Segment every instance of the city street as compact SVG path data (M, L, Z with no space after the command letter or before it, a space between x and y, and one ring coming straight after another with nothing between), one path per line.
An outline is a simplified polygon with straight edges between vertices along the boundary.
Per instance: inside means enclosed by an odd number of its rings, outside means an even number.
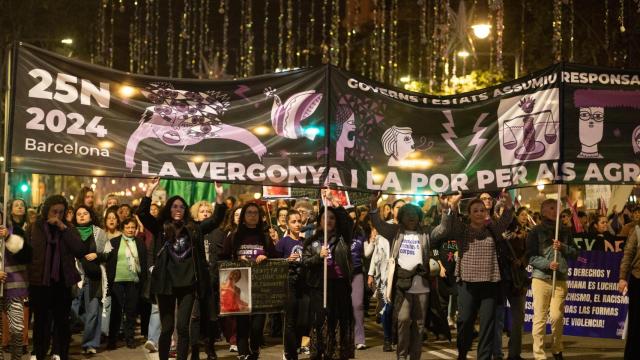
M624 340L602 339L567 336L564 338L565 348L564 355L565 359L623 359ZM356 351L356 359L379 360L389 360L395 358L395 354L382 352L382 335L379 325L374 322L374 317L367 317L366 329L368 350ZM107 351L103 350L91 358L98 360L128 360L141 359L158 360L157 353L151 354L141 346L135 349L127 349L121 341L122 347L114 351ZM457 353L454 340L451 344L446 341L427 341L423 347L423 359L457 359ZM267 346L261 353L261 359L270 360L277 360L282 359L283 347L279 340L266 336ZM218 354L220 360L231 360L236 359L236 354L230 353L226 344L218 343ZM71 352L71 359L86 359L79 348L79 336L75 334ZM530 334L525 334L522 357L526 359L532 359L531 346L532 342ZM503 336L503 351L506 356L508 338ZM473 353L469 354L469 359L476 359L475 346ZM206 359L205 353L201 353L201 359ZM309 356L301 356L301 359L305 359ZM551 357L549 349L547 355Z

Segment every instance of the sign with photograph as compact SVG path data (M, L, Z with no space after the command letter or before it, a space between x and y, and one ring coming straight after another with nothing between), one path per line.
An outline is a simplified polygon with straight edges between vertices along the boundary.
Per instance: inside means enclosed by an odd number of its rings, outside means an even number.
M263 198L267 199L276 198L291 198L291 188L289 187L271 186L263 186Z
M266 260L260 263L241 261L225 261L219 262L220 287L220 316L243 314L274 313L283 312L287 297L288 263L284 259L272 260Z
M219 291L220 297L220 315L250 314L252 309L251 278L251 267L229 267L231 268L220 269L220 287Z

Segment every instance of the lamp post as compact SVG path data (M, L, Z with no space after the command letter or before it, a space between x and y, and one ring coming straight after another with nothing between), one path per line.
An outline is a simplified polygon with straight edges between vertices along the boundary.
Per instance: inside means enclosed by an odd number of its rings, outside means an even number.
M480 39L483 39L487 38L490 34L491 29L491 25L484 23L480 23L478 24L472 25L471 27L475 36Z

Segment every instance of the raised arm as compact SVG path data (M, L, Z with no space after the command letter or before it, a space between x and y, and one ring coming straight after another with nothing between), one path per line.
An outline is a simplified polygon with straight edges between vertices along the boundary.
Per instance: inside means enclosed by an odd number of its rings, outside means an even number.
M153 193L159 184L159 178L157 177L152 179L147 188L146 195L141 201L137 213L139 220L143 224L144 228L149 230L155 235L160 233L160 224L158 224L158 220L150 214L151 198Z
M382 236L389 240L391 242L394 240L399 229L399 226L396 224L390 224L380 218L377 206L378 200L380 196L379 192L371 196L370 201L370 213L369 211L370 218L374 227L378 232Z
M442 210L442 218L440 224L432 230L430 238L430 244L431 248L438 248L442 242L447 240L450 238L461 239L461 235L463 231L464 226L459 219L457 211L458 205L463 194L458 194L448 197L440 196L439 199L440 206Z
M514 209L512 200L510 195L507 191L503 190L501 196L504 201L504 210L500 218L495 222L494 226L494 230L497 234L501 234L505 232L513 221L514 213Z
M219 227L223 221L226 213L227 207L223 200L224 193L222 185L215 183L216 193L216 204L213 215L200 223L200 230L203 235L207 234Z

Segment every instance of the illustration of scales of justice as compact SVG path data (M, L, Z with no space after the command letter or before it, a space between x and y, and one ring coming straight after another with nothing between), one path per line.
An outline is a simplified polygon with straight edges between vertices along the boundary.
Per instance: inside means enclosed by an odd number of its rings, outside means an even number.
M529 107L523 107L525 114L514 117L503 122L502 130L503 134L502 143L503 147L508 150L514 150L514 157L519 160L534 160L544 156L546 149L545 142L549 145L554 144L558 139L557 121L554 121L553 112L549 109L536 112L531 111L533 106ZM538 140L537 133L544 130L544 142Z

